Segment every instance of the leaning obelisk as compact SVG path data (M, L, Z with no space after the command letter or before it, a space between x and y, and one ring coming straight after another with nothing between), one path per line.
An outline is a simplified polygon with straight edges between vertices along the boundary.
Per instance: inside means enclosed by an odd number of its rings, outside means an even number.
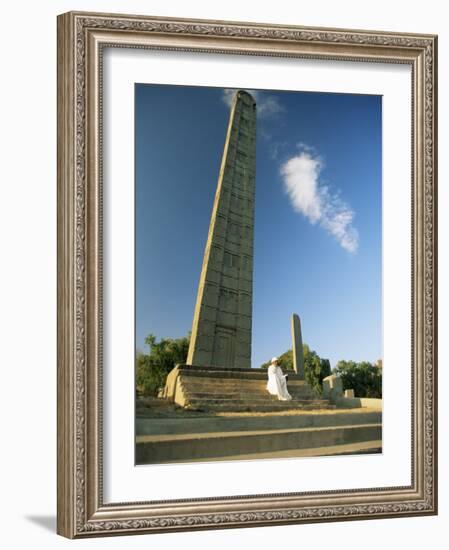
M194 313L187 365L251 368L252 301L255 177L256 139L256 104L252 96L244 91L238 91L233 100L205 250Z

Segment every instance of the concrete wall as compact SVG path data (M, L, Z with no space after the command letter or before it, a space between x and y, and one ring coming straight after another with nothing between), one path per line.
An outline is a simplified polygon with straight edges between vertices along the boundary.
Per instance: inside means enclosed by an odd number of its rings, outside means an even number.
M376 410L382 410L382 399L368 398L359 398L355 397L353 398L342 396L338 396L334 401L338 408L372 408Z

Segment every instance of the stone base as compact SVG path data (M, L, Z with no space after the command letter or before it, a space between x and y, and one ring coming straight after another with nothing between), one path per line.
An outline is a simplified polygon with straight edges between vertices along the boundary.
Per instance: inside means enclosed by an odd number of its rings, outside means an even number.
M231 455L224 457L211 457L207 459L207 462L238 460L252 460L288 458L315 457L337 456L348 455L373 454L378 454L382 453L382 440L376 440L378 441L360 442L345 444L340 444L332 446L317 447L312 449L302 449L284 450L261 453L252 453L235 455ZM202 462L206 459L196 458L184 459L182 463L198 462ZM167 461L167 463L178 463L177 459L172 461Z
M317 456L366 452L380 452L382 444L382 416L380 412L344 412L331 411L324 413L298 413L294 415L276 414L257 416L217 417L157 419L140 419L137 424L136 453L136 463L141 464L214 460L250 459L303 456Z
M178 365L169 374L161 397L190 410L221 412L265 412L297 409L304 410L335 408L327 399L323 399L315 393L309 385L295 373L288 372L288 391L292 397L292 401L279 401L277 397L270 395L266 389L267 379L267 369L249 369L206 367L187 365Z

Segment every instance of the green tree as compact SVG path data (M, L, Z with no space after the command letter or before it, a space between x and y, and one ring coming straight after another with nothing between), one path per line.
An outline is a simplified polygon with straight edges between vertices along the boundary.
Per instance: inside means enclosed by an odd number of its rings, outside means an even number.
M356 397L361 397L382 398L382 370L378 363L374 365L366 361L360 362L340 360L333 371L342 378L343 389L353 389Z
M144 395L157 395L158 391L165 385L166 378L169 372L178 364L186 363L189 344L190 336L176 339L170 338L162 338L158 343L155 335L150 334L145 338L145 343L149 348L149 353L147 354L138 351L136 354L136 388L138 392Z
M322 391L322 382L325 377L331 374L331 369L329 360L327 359L320 358L316 352L310 349L307 344L303 344L304 367L306 380L309 384L316 392L321 393ZM284 371L293 370L293 352L291 348L278 357L279 364ZM262 368L268 368L271 362L267 362L261 365Z
M323 379L331 374L331 369L329 360L327 359L320 358L316 352L310 349L308 345L304 343L303 347L304 361L305 379L315 391L321 394L322 392L322 385Z
M289 370L293 370L293 354L292 349L291 349L282 354L282 355L278 356L278 363L284 371ZM269 368L267 367L271 364L271 360L261 365L261 368Z

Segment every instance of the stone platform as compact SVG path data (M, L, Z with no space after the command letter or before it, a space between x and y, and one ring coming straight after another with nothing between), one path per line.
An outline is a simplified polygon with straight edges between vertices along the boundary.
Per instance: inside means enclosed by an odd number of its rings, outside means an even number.
M300 410L331 409L336 408L327 399L323 399L315 393L309 385L295 373L289 371L287 384L289 393L292 397L292 401L279 401L277 397L269 394L266 389L267 379L267 370L262 368L254 369L209 367L187 365L178 365L169 373L162 397L189 410L221 412L266 412L288 410Z
M141 464L219 460L274 458L308 456L315 456L380 452L382 445L382 415L380 411L354 410L350 411L340 411L265 413L255 414L235 413L231 416L209 416L190 418L185 416L181 418L138 418L136 424L136 463Z

